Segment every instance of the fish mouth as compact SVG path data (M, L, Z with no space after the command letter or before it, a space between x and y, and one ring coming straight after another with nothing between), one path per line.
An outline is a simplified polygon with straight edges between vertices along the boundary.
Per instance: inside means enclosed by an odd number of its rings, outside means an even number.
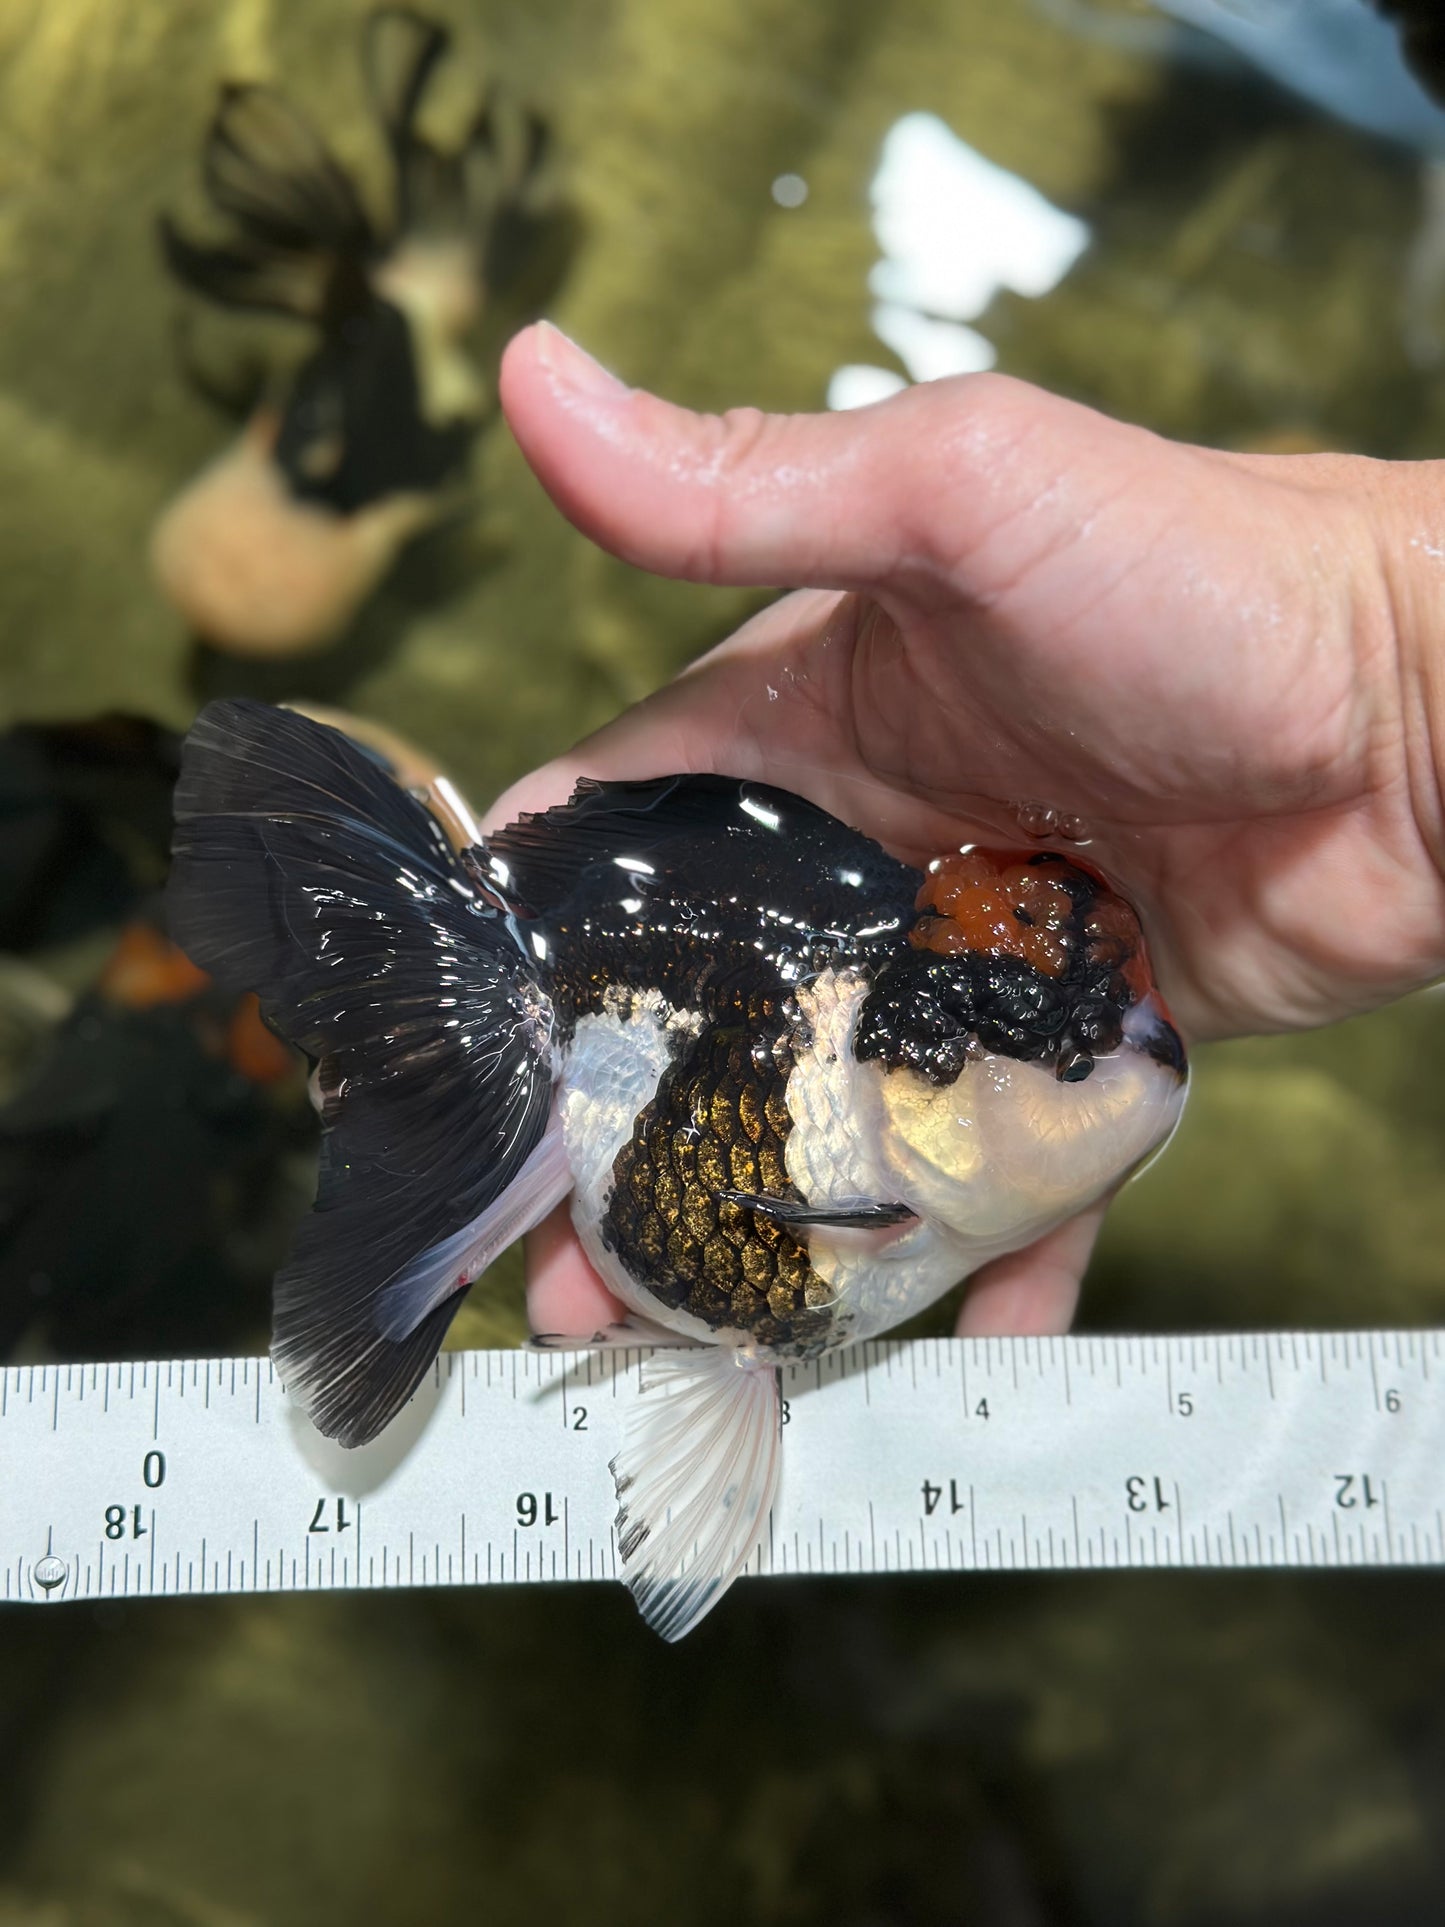
M1173 1072L1181 1085L1187 1083L1189 1072L1188 1058L1183 1039L1158 991L1152 990L1126 1013L1123 1024L1123 1036L1126 1043Z

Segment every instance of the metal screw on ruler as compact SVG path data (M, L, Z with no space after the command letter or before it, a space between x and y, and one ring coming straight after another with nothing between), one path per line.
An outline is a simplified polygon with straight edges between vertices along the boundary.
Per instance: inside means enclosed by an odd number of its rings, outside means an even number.
M34 1584L40 1587L43 1593L48 1595L63 1587L68 1577L68 1569L60 1559L48 1553L34 1564L31 1576Z

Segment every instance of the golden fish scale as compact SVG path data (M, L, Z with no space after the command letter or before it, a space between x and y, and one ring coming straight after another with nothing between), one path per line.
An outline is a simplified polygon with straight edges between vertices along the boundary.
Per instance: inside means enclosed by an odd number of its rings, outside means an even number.
M739 1328L767 1345L809 1344L823 1338L830 1320L831 1291L811 1268L806 1247L785 1227L719 1195L734 1190L796 1198L786 1174L785 1141L792 1124L785 1100L786 1072L767 1056L757 1063L746 1031L718 1029L700 1036L667 1072L613 1165L614 1188L602 1236L643 1286L669 1307L685 1309L713 1328Z

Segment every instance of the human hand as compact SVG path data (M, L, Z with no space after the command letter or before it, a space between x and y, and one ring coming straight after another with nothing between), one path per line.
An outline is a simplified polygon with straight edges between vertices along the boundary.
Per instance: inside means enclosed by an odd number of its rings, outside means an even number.
M1445 971L1445 663L1424 619L1445 577L1445 470L1340 456L1264 457L1181 447L1003 377L976 376L922 385L874 407L838 415L699 417L619 384L546 324L517 337L502 367L502 404L525 455L563 513L601 546L655 573L707 582L799 586L667 687L499 799L489 823L562 800L579 774L618 778L707 769L793 788L918 864L967 840L1021 841L1016 805L1035 800L1081 820L1089 852L1141 909L1163 993L1189 1039L1312 1026L1384 1003ZM1104 1204L973 1278L959 1328L974 1333L1066 1330ZM539 1329L582 1332L617 1313L560 1216L537 1232L529 1249L530 1309Z

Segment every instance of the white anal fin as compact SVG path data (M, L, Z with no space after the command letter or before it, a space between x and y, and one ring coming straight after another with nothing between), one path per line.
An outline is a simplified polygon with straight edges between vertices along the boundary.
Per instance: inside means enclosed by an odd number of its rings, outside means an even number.
M629 1415L622 1449L612 1463L619 1503L616 1527L624 1577L647 1624L665 1639L675 1642L693 1628L727 1590L763 1539L779 1479L781 1413L777 1371L721 1346L654 1354L643 1365L643 1394Z

